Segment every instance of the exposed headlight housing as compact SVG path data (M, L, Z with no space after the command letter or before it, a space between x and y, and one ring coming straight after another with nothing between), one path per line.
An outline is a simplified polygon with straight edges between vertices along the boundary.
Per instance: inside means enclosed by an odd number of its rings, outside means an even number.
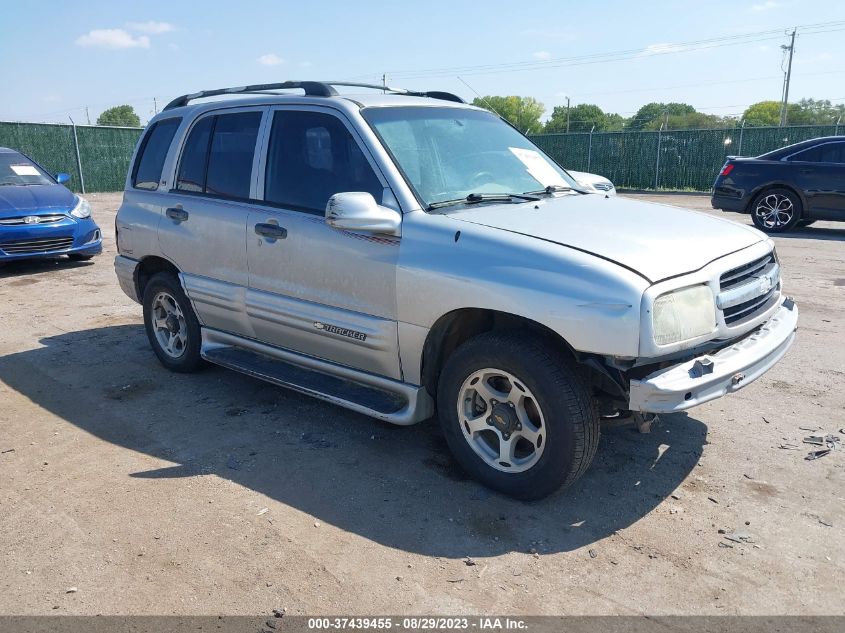
M654 340L657 345L668 345L696 338L709 333L715 329L715 304L712 290L706 285L697 285L676 290L657 297L653 305L653 332Z
M91 208L89 202L85 199L81 197L77 197L77 203L71 212L71 215L77 218L83 219L91 217Z

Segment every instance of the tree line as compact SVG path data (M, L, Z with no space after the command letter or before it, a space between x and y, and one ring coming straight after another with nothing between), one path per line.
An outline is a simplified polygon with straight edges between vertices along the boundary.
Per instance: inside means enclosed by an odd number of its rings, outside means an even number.
M533 97L507 96L484 96L473 100L473 105L494 111L524 133L529 134L572 132L570 133L625 131L697 129L728 128L743 125L752 127L777 126L780 122L781 101L762 101L749 106L741 116L721 116L699 112L691 105L683 103L664 103L654 102L643 105L633 116L627 118L617 113L605 112L596 104L579 104L571 106L555 106L547 121L541 121L546 107ZM832 125L845 117L845 104L834 105L828 100L803 99L795 103L788 103L786 118L786 125Z

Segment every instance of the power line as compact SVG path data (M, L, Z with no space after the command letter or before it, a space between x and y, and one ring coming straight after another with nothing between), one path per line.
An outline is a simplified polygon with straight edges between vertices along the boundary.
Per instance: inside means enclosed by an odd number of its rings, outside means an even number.
M782 38L783 28L770 30L677 43L648 47L541 60L467 66L458 66L412 70L399 70L389 72L393 77L406 80L462 74L484 74L514 72L598 63L605 63L689 52L727 46L734 46ZM845 30L845 20L831 22L802 25L795 27L801 29L803 34L827 33Z

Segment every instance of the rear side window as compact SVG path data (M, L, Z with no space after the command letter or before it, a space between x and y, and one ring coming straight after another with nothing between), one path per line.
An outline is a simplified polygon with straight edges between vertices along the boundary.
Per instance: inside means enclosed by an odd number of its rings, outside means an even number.
M817 146L800 152L788 158L789 161L810 162L820 162L821 148Z
M206 117L197 122L192 129L184 146L180 163L177 179L176 188L183 191L204 192L208 148L215 117Z
M218 116L214 128L209 156L206 183L206 193L235 198L249 198L250 183L254 153L262 114L258 112L245 112Z
M830 163L845 163L845 143L828 143L820 147L820 161Z
M275 113L269 142L265 180L265 200L289 208L323 214L330 196L342 192L370 192L379 204L383 195L383 187L355 139L341 121L333 115L314 112L279 111Z
M262 112L241 112L206 117L198 122L192 129L184 146L179 167L176 186L178 190L231 198L245 199L249 198L254 153L262 115Z
M181 118L171 118L158 121L150 128L143 140L133 170L132 184L134 188L149 190L156 190L159 184L164 162L175 133L181 122Z

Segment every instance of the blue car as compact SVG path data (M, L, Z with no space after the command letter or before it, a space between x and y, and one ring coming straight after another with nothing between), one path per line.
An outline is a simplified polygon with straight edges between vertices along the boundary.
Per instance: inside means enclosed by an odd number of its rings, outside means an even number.
M102 252L102 232L92 218L90 206L87 200L74 194L62 185L71 178L66 174L58 174L55 178L26 156L14 150L0 147L0 263L20 259L51 257L65 255L75 260L87 260Z

